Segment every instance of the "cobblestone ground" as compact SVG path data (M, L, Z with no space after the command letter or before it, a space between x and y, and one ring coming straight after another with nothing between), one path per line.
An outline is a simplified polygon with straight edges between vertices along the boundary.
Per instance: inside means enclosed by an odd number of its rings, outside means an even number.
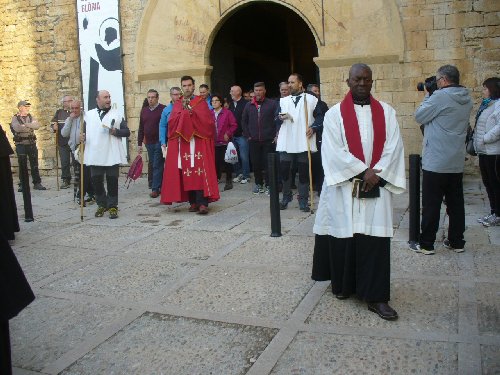
M299 212L297 199L282 214L283 237L270 238L269 197L252 195L250 185L236 184L233 190L221 193L221 200L211 205L209 216L200 216L187 211L187 204L165 206L148 197L147 182L141 178L128 189L120 187L120 215L118 219L94 218L95 205L84 208L84 221L80 222L80 211L68 190L56 191L54 178L44 178L50 190L32 192L35 219L34 223L23 223L13 247L38 298L11 322L12 351L15 374L360 374L500 374L500 227L486 229L475 221L487 211L482 183L476 178L466 178L466 251L459 255L441 246L447 223L445 212L438 236L437 253L433 256L416 254L407 249L408 229L407 193L395 199L395 234L392 244L392 304L401 317L397 322L386 322L367 310L366 305L354 299L339 301L333 297L328 282L313 282L310 278L314 238L312 232L313 215ZM17 194L19 212L23 218L22 196Z

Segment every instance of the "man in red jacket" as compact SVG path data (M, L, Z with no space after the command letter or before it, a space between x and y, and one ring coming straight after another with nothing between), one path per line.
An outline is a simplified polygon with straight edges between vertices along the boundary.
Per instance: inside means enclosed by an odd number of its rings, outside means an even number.
M203 97L193 95L194 89L194 79L190 76L182 76L181 81L183 96L175 102L168 123L168 135L167 150L161 198L161 202L165 204L189 201L190 205L189 211L204 214L208 214L208 203L219 200L219 193L215 167L214 147L215 129L214 118Z

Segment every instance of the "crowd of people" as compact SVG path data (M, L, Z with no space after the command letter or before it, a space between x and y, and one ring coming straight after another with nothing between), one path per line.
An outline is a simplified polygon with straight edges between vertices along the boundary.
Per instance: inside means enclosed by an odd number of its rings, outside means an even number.
M280 210L288 209L296 188L300 211L309 212L312 187L321 195L314 224L315 241L312 278L316 280L332 280L332 293L340 300L355 296L368 303L368 309L387 321L397 319L397 312L390 307L390 239L393 234L392 203L393 195L405 192L406 184L403 142L395 111L391 106L374 98L371 94L373 79L371 68L365 64L353 64L346 82L349 90L344 99L330 108L321 100L319 85L312 82L306 86L300 73L291 73L286 82L279 83L280 98L268 98L265 82L257 82L247 91L234 84L229 90L229 96L211 93L207 84L200 84L197 96L195 81L191 76L182 76L179 87L170 88L170 102L166 105L160 104L158 90L149 90L140 114L136 143L140 154L146 146L149 163L149 196L169 205L178 202L189 202L188 210L202 215L209 213L209 204L220 199L220 183L223 191L232 190L235 184L248 184L253 179L252 194L269 195L268 153L278 153L280 166L277 176L281 192ZM422 127L424 136L422 158L422 215L420 241L410 245L411 250L424 255L434 255L441 204L445 203L450 220L447 237L442 245L459 253L465 250L465 217L463 183L466 138L473 102L468 89L460 85L460 73L454 65L444 65L437 70L435 81L438 89L427 94L415 113L415 119ZM96 94L97 108L82 114L80 101L66 96L62 99L63 108L54 113L51 128L57 134L63 189L71 185L70 161L72 157L75 176L75 194L86 196L86 203L97 201L96 217L102 217L107 211L111 219L118 218L118 186L119 166L126 163L126 153L122 139L131 135L123 116L111 107L110 93L103 89ZM490 205L490 211L477 220L487 227L500 224L500 78L484 80L482 101L475 119L473 142ZM29 114L30 102L20 101L11 125L18 157L30 163L34 189L44 190L39 173L35 131L41 125ZM228 163L224 156L231 141L239 155L237 164ZM85 147L83 183L79 180L81 162L73 156L83 143ZM19 228L15 225L2 225L6 237L10 239ZM17 214L14 206L1 209L13 217ZM6 194L13 196L13 189L2 186ZM6 175L10 165L6 164L1 169ZM8 149L2 160L10 155Z

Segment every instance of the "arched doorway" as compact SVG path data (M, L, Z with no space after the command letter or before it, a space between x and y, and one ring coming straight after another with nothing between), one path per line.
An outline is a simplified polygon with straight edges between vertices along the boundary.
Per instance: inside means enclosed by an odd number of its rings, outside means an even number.
M313 60L319 54L314 37L307 24L298 15L288 8L274 3L268 3L255 2L240 8L228 18L219 30L214 39L210 53L210 63L213 67L211 78L211 91L226 96L232 84L239 84L245 90L253 87L254 82L265 81L268 97L279 97L278 83L287 80L290 72L296 72L303 75L305 83L319 82L319 72Z

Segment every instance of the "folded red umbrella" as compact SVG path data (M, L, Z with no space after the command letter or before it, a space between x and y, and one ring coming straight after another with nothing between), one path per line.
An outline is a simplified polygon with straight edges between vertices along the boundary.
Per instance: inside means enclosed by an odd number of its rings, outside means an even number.
M126 178L125 184L127 188L127 190L129 186L131 181L134 181L141 176L143 167L143 163L142 156L139 154L134 160L131 165Z

